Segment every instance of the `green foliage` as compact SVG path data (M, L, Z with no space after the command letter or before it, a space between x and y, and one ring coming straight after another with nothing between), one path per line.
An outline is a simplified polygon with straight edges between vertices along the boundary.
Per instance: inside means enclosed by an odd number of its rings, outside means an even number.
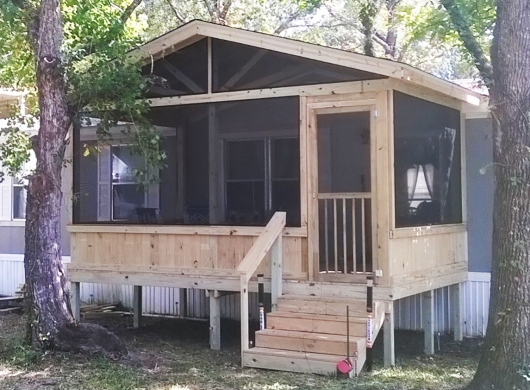
M18 368L26 368L33 367L41 361L43 356L42 352L35 349L30 346L23 343L21 339L16 338L10 341L7 345L3 345L0 349L0 361L5 361Z
M146 88L146 84L140 72L141 61L128 53L140 44L139 36L147 25L133 13L124 24L122 18L126 8L130 4L130 0L119 0L111 3L106 0L93 0L89 2L81 2L77 0L65 0L62 5L64 40L62 50L62 69L66 82L69 112L74 123L81 124L89 116L100 118L97 134L102 142L110 142L112 138L110 129L119 122L131 124L126 134L130 136L128 141L137 153L145 156L150 171L163 167L165 157L159 150L160 137L146 118L149 108L147 102L142 99L142 93ZM31 8L18 8L12 0L0 0L0 15L6 22L0 29L0 33L8 38L0 43L0 87L35 89L35 68L27 26L32 14ZM0 157L10 174L16 173L28 158L31 145L27 136L18 128L11 126L4 130L6 141L0 147ZM146 171L137 175L141 182L150 180ZM38 117L38 107L34 106L33 113ZM90 106L90 112L85 111Z
M136 371L130 367L129 367L112 362L104 358L96 358L90 361L87 368L91 374L86 383L86 388L98 389L121 390L146 388L148 383L146 375Z
M242 0L222 1L206 0L202 1L190 0L152 0L146 4L142 11L149 23L149 28L144 35L144 39L152 39L187 22L196 19L225 24L231 26L268 33L283 33L289 28L303 23L319 9L324 0ZM220 19L219 14L227 14Z

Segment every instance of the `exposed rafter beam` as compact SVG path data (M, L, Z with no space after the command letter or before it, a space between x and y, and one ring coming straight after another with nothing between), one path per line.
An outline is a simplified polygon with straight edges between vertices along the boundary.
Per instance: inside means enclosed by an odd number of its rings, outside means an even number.
M282 81L283 80L288 79L294 76L309 70L305 67L301 66L290 66L279 72L274 73L253 81L241 86L237 89L242 89L267 88L272 86Z
M200 93L205 91L192 80L181 71L179 70L168 61L165 59L161 59L160 62L161 66L169 72L178 80L181 82L194 93Z
M262 49L252 56L252 57L246 64L242 66L240 70L236 73L221 87L220 91L225 91L229 90L244 76L266 55L268 51Z

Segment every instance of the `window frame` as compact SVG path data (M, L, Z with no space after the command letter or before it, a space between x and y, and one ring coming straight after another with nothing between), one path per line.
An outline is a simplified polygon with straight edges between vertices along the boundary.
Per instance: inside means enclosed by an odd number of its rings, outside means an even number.
M466 204L467 200L466 181L466 136L465 115L460 107L448 104L437 99L433 99L424 96L420 97L409 91L396 88L392 90L392 100L395 104L395 92L430 103L458 111L460 118L457 131L459 137L460 155L461 214L461 222L457 223L403 227L396 227L395 182L395 171L392 169L390 176L390 196L391 202L390 215L390 225L389 237L393 239L418 237L445 234L460 233L467 232L467 209ZM395 141L395 130L393 125L388 133L390 138L389 157L391 162L391 166L395 166L395 151L394 147Z
M240 136L231 136L232 133L225 133L220 138L223 144L222 151L223 181L223 199L221 203L223 206L222 214L225 220L229 220L228 209L228 195L227 184L237 182L264 182L264 220L268 220L272 214L273 207L272 190L273 182L298 182L299 186L301 185L301 174L300 165L298 168L298 177L293 179L289 178L273 179L273 140L286 139L296 140L299 147L300 135L295 128L292 130L283 130L267 132L266 131L254 132L236 133ZM247 141L262 141L264 149L264 175L263 179L257 180L248 180L228 179L228 171L229 149L228 144L231 142L244 142ZM302 223L301 218L298 223L296 227L301 227ZM265 222L258 225L250 225L253 226L265 226ZM301 211L302 203L300 199L299 211ZM300 190L296 196L300 198ZM239 224L233 226L241 226Z

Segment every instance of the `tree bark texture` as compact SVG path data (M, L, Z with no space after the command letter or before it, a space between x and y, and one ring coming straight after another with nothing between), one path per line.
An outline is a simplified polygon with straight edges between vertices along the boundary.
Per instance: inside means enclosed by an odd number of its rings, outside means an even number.
M66 280L61 257L61 206L62 202L61 181L61 172L63 167L67 133L72 121L66 101L66 85L61 54L62 36L62 20L59 0L42 0L36 14L36 22L29 25L36 63L38 95L40 112L40 128L34 147L37 160L36 170L29 180L25 243L25 272L30 312L32 343L40 347L87 352L124 351L116 336L101 328L91 325L77 325L71 314L66 286Z
M65 139L70 123L67 111L65 82L61 66L62 23L59 0L42 0L38 13L38 29L32 38L36 63L38 95L40 110L40 128L35 145L37 164L35 172L29 179L27 217L26 215L25 264L26 281L33 319L32 342L44 345L50 343L51 347L60 327L75 324L68 307L68 295L66 289L66 281L61 259L61 243L60 214L62 197L61 188L61 171L65 148Z
M484 348L474 380L469 384L469 389L530 389L530 168L530 23L530 3L526 0L499 0L497 6L497 19L492 50L492 59L494 82L490 89L494 130L495 195L494 210L493 256L489 320Z

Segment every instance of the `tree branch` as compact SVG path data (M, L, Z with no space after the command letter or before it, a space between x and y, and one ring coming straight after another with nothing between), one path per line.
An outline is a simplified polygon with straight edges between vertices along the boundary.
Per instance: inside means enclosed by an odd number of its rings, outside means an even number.
M171 0L166 0L166 2L169 6L173 12L177 20L181 23L186 23L186 22L185 18L181 15L180 14L176 8L172 3Z
M493 71L491 63L484 51L473 34L468 23L464 19L461 12L458 7L455 0L440 0L449 15L454 27L459 35L464 45L474 58L475 64L482 78L488 87L493 81Z
M282 22L280 24L275 30L273 34L277 35L279 34L288 28L291 23L300 16L300 12L299 10L294 12L294 13L290 15Z
M126 9L122 15L120 19L121 19L122 24L125 24L128 20L132 14L142 1L143 0L133 0Z

